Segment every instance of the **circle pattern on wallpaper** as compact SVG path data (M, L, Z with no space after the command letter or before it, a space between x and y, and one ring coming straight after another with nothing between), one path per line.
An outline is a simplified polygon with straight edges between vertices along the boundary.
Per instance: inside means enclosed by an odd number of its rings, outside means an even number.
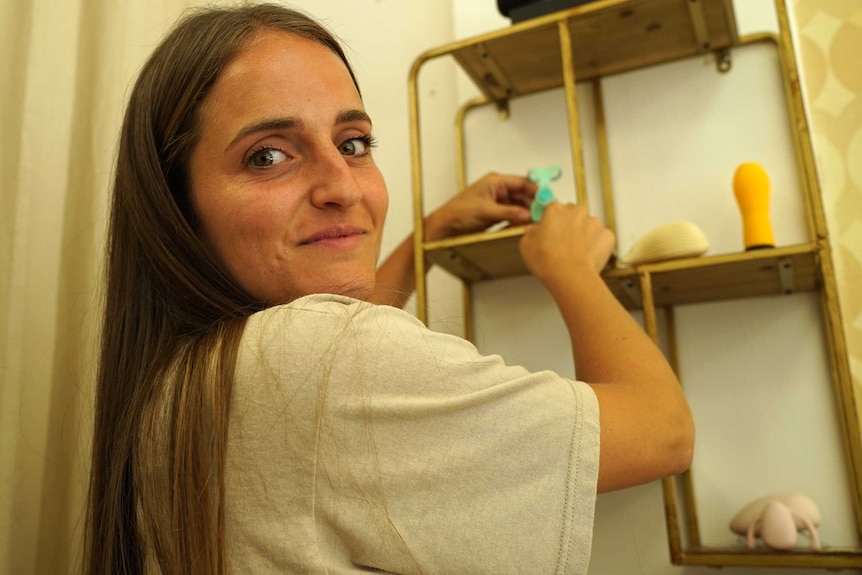
M801 36L800 41L802 67L804 74L805 85L808 97L812 101L816 100L821 93L825 85L827 77L827 61L825 56L816 43L806 36Z
M857 192L862 190L862 125L855 132L851 138L845 154L845 160L848 167L849 176ZM859 220L862 221L862 216Z
M844 155L842 151L835 146L829 138L820 133L813 135L815 153L822 187L839 190L843 190L847 182Z
M813 18L817 13L829 15L837 19L844 20L850 19L860 11L859 0L796 0L794 7L794 14L800 28Z
M862 65L859 64L862 57L862 7L858 12L858 18L859 22L845 21L837 31L830 47L830 59L836 78L849 89L858 94L862 93Z

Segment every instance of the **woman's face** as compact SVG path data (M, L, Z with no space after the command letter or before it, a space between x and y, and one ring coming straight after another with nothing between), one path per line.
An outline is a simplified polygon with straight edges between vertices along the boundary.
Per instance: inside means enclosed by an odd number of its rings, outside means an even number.
M369 297L373 286L388 198L384 181L370 153L371 124L347 69L337 55L321 44L282 32L268 31L259 34L226 68L202 106L201 134L190 158L192 198L202 238L245 290L261 301L278 304L312 293L336 293L361 298Z

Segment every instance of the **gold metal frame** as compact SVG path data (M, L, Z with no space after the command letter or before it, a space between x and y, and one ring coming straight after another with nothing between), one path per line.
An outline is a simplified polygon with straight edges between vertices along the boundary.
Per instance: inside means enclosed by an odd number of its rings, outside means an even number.
M809 127L785 0L774 0L779 24L779 34L752 34L739 39L732 18L725 23L729 31L723 45L711 37L707 17L718 7L732 15L731 0L692 0L686 3L698 54L715 52L720 72L729 72L732 49L763 42L776 46L804 202L809 243L761 251L612 269L603 274L610 287L626 307L642 309L646 333L658 343L657 308L662 308L665 318L669 362L678 371L678 356L673 306L684 302L724 299L690 284L692 274L703 274L711 270L740 269L742 274L774 270L774 287L752 287L729 298L800 289L819 292L829 353L833 391L838 405L858 540L862 542L862 433L854 397L833 264ZM417 316L427 324L427 288L424 266L429 257L463 278L465 331L471 340L473 332L470 282L494 277L494 273L478 268L467 250L480 247L487 254L498 244L509 250L524 231L517 228L432 242L423 241L422 169L419 126L418 73L427 61L452 54L486 94L465 104L456 116L456 138L459 186L466 185L466 168L464 122L466 115L478 106L495 105L503 118L509 117L509 99L521 95L518 70L508 69L493 51L492 43L512 35L546 34L556 28L562 76L553 82L565 90L572 158L578 202L587 205L587 199L576 89L576 81L592 80L596 113L596 132L605 222L615 232L616 222L601 82L601 76L618 71L613 65L576 79L572 30L573 22L582 20L594 23L602 11L616 11L615 17L629 17L642 0L598 0L587 5L522 23L506 29L431 50L416 59L409 78L415 236ZM735 548L706 548L701 543L692 478L689 472L662 480L671 562L684 565L849 568L862 568L862 543L850 549L830 549L820 552L797 551L786 553ZM657 61L627 63L627 70L650 65ZM669 285L679 301L665 301ZM516 269L503 275L525 271Z

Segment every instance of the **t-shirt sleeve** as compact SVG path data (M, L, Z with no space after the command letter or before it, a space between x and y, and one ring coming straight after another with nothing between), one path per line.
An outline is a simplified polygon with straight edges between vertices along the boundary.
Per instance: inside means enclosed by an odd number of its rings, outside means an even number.
M328 320L314 322L316 338L321 344L316 363L327 366L321 387L316 446L316 512L321 523L320 536L333 539L354 564L397 573L542 573L579 574L588 571L599 459L598 400L588 385L546 371L532 373L521 367L506 365L499 356L483 356L464 339L431 331L408 314L387 306L343 305Z
M305 364L304 374L319 373L314 423L314 507L318 545L354 565L395 573L473 574L529 573L586 574L590 554L599 460L599 411L597 399L590 386L546 371L532 373L521 367L508 365L498 356L483 356L466 340L429 330L409 314L391 307L327 302L326 311L310 304L300 313L280 313L271 324L262 355L277 353L289 356L281 365ZM296 360L299 348L306 350L304 360Z

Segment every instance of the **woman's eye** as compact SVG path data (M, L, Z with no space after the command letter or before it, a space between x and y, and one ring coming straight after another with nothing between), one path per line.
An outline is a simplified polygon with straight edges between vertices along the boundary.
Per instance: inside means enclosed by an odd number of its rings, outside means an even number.
M253 153L249 158L248 165L255 168L267 168L285 161L288 157L282 152L273 148L264 148Z
M346 156L365 156L374 146L373 139L369 136L362 136L364 137L352 138L342 143L339 147L339 151Z

